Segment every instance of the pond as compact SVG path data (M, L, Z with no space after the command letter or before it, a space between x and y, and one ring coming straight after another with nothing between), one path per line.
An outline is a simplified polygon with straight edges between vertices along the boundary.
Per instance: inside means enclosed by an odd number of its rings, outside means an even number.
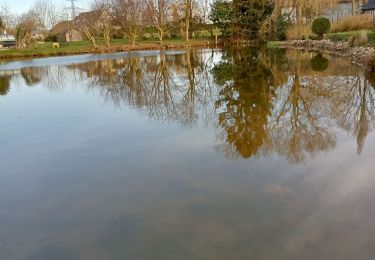
M0 259L32 260L215 259L299 260L374 259L375 221L373 217L375 210L375 135L373 131L375 119L375 76L344 59L311 52L244 48L231 50L209 49L184 51L142 52L60 57L12 62L0 64L0 159Z

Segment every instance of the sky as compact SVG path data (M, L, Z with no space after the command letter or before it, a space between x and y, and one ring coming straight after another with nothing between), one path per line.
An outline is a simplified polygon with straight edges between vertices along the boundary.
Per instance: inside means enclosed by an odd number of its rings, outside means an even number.
M36 0L0 0L0 4L6 4L10 9L12 13L16 13L19 14L27 11L33 4ZM62 7L66 7L70 6L70 2L67 0L50 0L48 1L53 1L59 8ZM78 7L84 7L84 3L88 1L86 0L78 0L76 3ZM0 12L1 14L1 9Z

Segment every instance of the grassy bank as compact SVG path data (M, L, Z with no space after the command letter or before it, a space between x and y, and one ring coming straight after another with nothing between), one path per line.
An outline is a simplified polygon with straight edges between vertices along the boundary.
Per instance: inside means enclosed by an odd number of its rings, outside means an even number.
M325 35L325 38L334 41L347 41L351 38L356 36L356 33L357 35L359 31L348 31L350 32L346 32L330 33ZM375 46L375 32L371 30L368 30L367 32L368 42L367 46Z
M270 49L275 48L279 48L282 42L280 41L270 41L268 42L267 43L267 48L272 48Z
M34 44L28 48L23 50L12 49L0 50L0 59L7 59L29 57L42 57L53 56L68 55L90 53L101 53L121 51L140 50L155 50L164 48L167 49L182 48L186 46L186 42L180 39L168 39L164 41L163 46L160 46L159 42L155 40L145 40L139 42L134 46L126 40L121 39L119 40L112 40L110 48L106 47L104 41L100 40L97 43L98 47L93 49L91 42L85 41L70 43L60 43L60 48L53 48L51 42L47 42L42 44ZM210 38L197 38L190 41L189 45L193 47L202 47L209 46L210 42Z
M342 32L325 34L324 38L330 40L334 42L339 42L341 41L346 42L357 35L359 31L350 31L348 32ZM364 46L367 47L375 47L375 32L371 30L367 30L368 43ZM283 42L279 41L271 41L267 42L267 47L270 48L279 48L280 46ZM316 38L316 36L311 36L312 40Z

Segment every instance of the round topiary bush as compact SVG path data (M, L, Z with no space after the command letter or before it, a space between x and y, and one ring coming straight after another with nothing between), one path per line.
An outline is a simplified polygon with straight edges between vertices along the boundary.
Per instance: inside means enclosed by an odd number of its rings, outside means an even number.
M321 39L323 35L329 32L331 25L330 20L324 17L317 17L319 18L315 18L312 25L312 32L319 36Z

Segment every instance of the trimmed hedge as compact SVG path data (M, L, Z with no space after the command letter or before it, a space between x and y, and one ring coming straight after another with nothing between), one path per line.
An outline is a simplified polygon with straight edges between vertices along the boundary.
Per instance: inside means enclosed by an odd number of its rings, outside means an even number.
M325 34L328 33L331 27L331 23L330 23L329 19L328 19L324 17L317 17L319 18L315 18L312 25L312 32L321 37Z

